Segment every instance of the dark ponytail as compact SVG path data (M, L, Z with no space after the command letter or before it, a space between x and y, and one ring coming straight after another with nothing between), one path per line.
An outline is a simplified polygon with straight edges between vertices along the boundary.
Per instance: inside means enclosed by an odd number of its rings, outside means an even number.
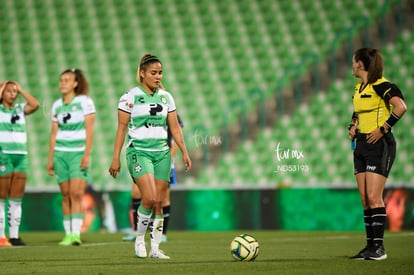
M361 48L355 52L354 57L356 62L361 61L363 64L365 69L368 73L368 83L373 83L375 82L382 77L384 64L383 66L383 60L379 50L370 48Z

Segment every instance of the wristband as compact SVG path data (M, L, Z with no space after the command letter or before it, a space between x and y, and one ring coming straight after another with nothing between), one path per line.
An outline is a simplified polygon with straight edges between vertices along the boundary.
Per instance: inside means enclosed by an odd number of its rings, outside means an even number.
M385 123L391 128L392 127L397 123L400 118L400 117L393 112L392 112L390 116Z

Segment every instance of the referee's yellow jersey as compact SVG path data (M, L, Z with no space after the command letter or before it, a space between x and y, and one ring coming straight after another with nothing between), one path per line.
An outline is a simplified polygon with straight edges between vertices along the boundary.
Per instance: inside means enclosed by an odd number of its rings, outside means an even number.
M375 82L369 84L360 91L362 82L358 82L355 87L355 92L353 98L354 111L358 117L358 129L360 133L367 134L384 125L385 122L392 112L391 105L384 99L386 94L391 91L393 86L386 78L382 77Z

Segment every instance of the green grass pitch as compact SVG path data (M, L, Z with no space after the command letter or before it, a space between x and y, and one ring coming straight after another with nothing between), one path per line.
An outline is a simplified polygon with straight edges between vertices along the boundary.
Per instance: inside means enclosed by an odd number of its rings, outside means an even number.
M88 233L83 235L83 244L78 247L61 247L57 244L62 237L62 233L48 232L21 233L21 237L29 245L22 247L0 248L0 274L105 274L269 274L413 274L414 266L414 232L408 231L397 233L386 232L385 243L388 259L384 261L361 261L349 260L348 257L358 252L364 244L364 232L315 232L255 231L248 230L244 231L208 232L173 231L169 232L167 243L161 244L161 248L170 256L171 260L147 259L135 258L133 242L123 242L121 233L112 234L104 233ZM255 237L260 245L260 254L254 262L236 262L230 254L229 246L232 239L242 233L247 233Z

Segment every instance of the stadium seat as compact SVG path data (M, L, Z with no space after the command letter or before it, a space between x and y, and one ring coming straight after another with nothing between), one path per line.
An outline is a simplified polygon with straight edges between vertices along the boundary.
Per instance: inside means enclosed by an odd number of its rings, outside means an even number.
M318 0L312 1L235 1L184 1L178 0L166 1L89 1L75 0L70 2L40 1L6 1L0 12L0 16L11 22L0 29L0 60L5 68L0 68L2 75L22 81L44 102L44 113L48 112L49 105L58 97L58 78L61 71L72 66L84 69L97 107L97 143L99 147L112 148L113 137L107 137L106 133L115 131L116 124L114 110L120 95L135 84L136 66L141 55L148 52L161 56L165 64L165 84L174 93L180 111L188 126L204 125L209 135L218 135L223 124L223 111L227 114L230 124L238 122L240 106L232 107L235 102L245 102L245 110L254 110L258 101L250 100L250 91L259 86L264 92L264 101L273 98L281 77L293 64L299 64L308 51L317 52L320 62L324 62L334 35L347 26L363 11L370 24L375 23L383 7L373 0L359 2ZM348 118L350 99L343 96L353 82L341 81L341 87L332 86L326 95L315 95L305 112L296 111L284 122L277 121L271 134L259 134L257 140L253 141L249 158L245 157L246 152L242 145L235 153L230 162L223 162L223 168L210 170L200 174L200 181L208 181L209 177L226 184L231 184L233 179L239 183L254 184L274 181L272 153L264 157L259 153L274 150L275 142L279 141L289 146L298 144L309 153L306 157L312 167L317 163L337 162L340 167L349 165L349 159L343 160L335 155L330 159L322 159L312 148L318 147L318 151L339 149L338 155L349 155L348 142L336 143L344 131L335 132L336 140L332 141L327 137L332 133L331 124L343 125ZM32 173L36 176L29 179L29 186L54 183L39 166L44 164L46 158L48 134L41 125L48 125L50 117L39 115L28 123L34 124L31 142L41 156L33 162ZM398 61L405 66L389 77L409 91L413 86L403 77L409 75L414 45L412 32L407 32L398 40L396 48L401 55ZM110 150L100 149L93 152L101 166L110 161ZM332 176L316 169L309 177L315 182L325 182ZM289 182L304 184L306 180L303 174L289 176ZM400 137L402 145L409 143L410 135L402 132ZM103 167L99 167L94 173L98 181L106 179L101 174ZM393 51L384 51L385 60L392 60L395 55ZM339 177L345 181L351 180L341 169ZM235 162L240 165L240 173L230 169ZM413 128L408 120L401 123L407 128ZM185 134L192 133L194 129L185 127ZM262 164L253 170L249 169L256 162ZM397 180L405 174L397 171ZM265 174L263 178L254 180L261 173ZM342 94L339 106L337 93ZM277 181L284 181L283 177L276 176ZM320 118L321 114L330 118L325 120ZM231 176L226 178L226 171L231 171ZM152 23L157 27L146 27Z

